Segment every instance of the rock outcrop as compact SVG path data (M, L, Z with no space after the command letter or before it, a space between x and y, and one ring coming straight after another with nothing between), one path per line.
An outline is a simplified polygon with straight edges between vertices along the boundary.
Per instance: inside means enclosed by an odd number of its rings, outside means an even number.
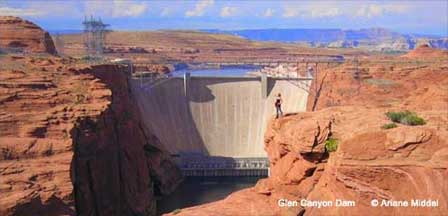
M139 113L127 84L127 76L121 66L113 65L68 67L77 63L72 59L51 58L47 59L11 56L2 58L2 71L0 71L0 188L0 215L154 215L156 208L154 196L169 193L181 180L180 173L163 150L156 147L158 139L151 134L145 133L140 122Z
M400 215L444 215L448 210L448 185L445 181L448 177L448 93L447 89L448 79L445 73L448 65L443 62L439 64L403 63L395 62L379 64L374 62L359 63L358 74L353 71L349 63L333 68L319 70L317 81L312 86L308 103L310 111L313 106L316 95L315 89L319 90L314 112L290 114L280 119L271 121L265 135L265 148L271 163L271 174L269 178L261 180L254 187L233 193L223 200L176 211L176 215L354 215ZM426 120L427 124L422 126L408 126L400 124L395 128L386 130L381 127L390 122L384 112L410 109ZM372 207L370 203L372 199L385 200L405 200L410 203L412 199L429 200L438 200L438 207ZM316 201L335 201L339 199L355 201L356 207L329 207L323 208L300 206L301 199ZM324 143L330 137L337 140L338 146L337 151L330 153L325 152ZM297 201L295 206L280 206L284 200Z
M363 215L366 211L371 215L420 215L424 214L443 215L448 209L448 186L445 180L448 176L448 128L446 122L429 121L426 126L410 126L400 125L396 128L387 130L381 128L388 120L384 114L385 109L372 109L356 106L342 106L287 116L279 120L272 120L266 135L266 148L271 164L271 176L258 182L255 187L235 192L222 201L180 210L175 215L323 215ZM372 207L370 203L372 199L397 200L427 199L438 200L439 206L434 208L422 207L402 207L398 208ZM334 201L338 199L355 201L356 207L330 207L322 208L301 206L300 201L303 199L317 201ZM338 141L338 148L336 152L328 153L324 151L324 142L330 136ZM282 200L299 201L297 206L280 206ZM430 111L418 113L429 120L434 114Z
M22 51L36 53L42 53L57 54L53 41L51 37L48 32L44 31L43 29L31 22L18 17L8 16L0 16L0 48L16 51Z
M448 85L448 77L445 73L448 67L447 61L441 61L437 63L408 63L399 58L388 62L381 59L371 59L362 60L357 67L350 62L345 63L340 66L326 69L319 66L316 81L312 83L310 94L308 98L307 109L309 111L322 109L328 107L351 105L359 105L372 108L389 107L398 107L403 109L422 110L448 110L448 102L447 91L445 86Z
M404 55L403 56L403 57L408 58L413 58L413 59L417 58L430 59L437 59L439 58L448 59L448 52L447 50L443 50L432 48L427 44L422 44L424 45L421 45L415 49Z

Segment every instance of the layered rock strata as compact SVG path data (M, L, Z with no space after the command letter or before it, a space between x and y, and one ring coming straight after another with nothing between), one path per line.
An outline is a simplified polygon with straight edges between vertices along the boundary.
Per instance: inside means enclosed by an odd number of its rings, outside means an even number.
M128 87L126 69L116 65L104 65L88 67L71 67L77 63L73 59L51 58L47 59L9 56L2 58L0 96L0 190L2 194L0 201L0 215L152 215L156 213L155 196L171 192L181 180L180 173L163 150L157 148L159 140L149 133L141 124L137 107Z
M54 44L49 33L45 31L41 28L35 24L29 21L22 19L18 17L8 16L0 16L0 48L11 51L37 53L42 53L57 54Z

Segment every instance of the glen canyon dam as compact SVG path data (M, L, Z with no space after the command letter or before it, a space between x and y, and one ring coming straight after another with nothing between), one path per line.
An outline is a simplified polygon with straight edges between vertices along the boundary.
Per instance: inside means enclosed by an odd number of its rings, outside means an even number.
M274 101L277 94L281 92L284 102L284 113L295 113L305 111L310 83L312 78L297 78L293 79L250 77L193 77L186 75L182 77L174 77L160 80L156 83L141 84L139 80L133 80L133 91L137 96L140 109L143 115L143 121L165 145L163 147L172 154L198 154L206 156L217 156L237 158L246 157L267 157L264 147L264 134L267 122L275 115Z

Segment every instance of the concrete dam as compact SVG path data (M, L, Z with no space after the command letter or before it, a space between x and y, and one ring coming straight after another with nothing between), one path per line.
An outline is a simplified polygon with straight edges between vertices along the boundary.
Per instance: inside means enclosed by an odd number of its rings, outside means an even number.
M161 79L154 83L147 80L134 79L130 82L142 113L144 126L158 137L162 144L162 148L179 158L181 167L186 175L205 175L196 173L195 170L239 169L266 170L269 165L264 147L264 135L267 123L270 119L275 117L275 96L281 92L283 102L282 107L284 113L300 112L306 110L308 91L311 82L311 78L278 78L262 76L258 77L202 77L190 76L188 72L182 77L173 77Z

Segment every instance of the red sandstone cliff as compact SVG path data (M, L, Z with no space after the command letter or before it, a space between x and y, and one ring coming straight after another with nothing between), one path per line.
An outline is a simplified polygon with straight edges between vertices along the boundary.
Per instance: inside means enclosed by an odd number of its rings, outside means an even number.
M271 176L258 182L255 187L234 193L221 201L181 210L177 215L303 215L364 215L366 211L371 215L444 215L448 208L448 185L445 181L448 177L448 131L446 118L442 123L437 121L437 115L430 111L418 113L429 121L425 126L408 126L400 125L396 128L387 130L381 129L381 126L390 121L384 116L385 109L369 109L357 106L344 106L324 109L320 111L296 114L272 121L266 135L266 148L271 164ZM298 200L334 200L339 199L356 201L356 208L344 207L315 208L311 207L279 207L278 203L279 199ZM370 207L371 199L405 200L418 199L430 199L439 201L438 208L402 208ZM337 151L328 155L323 150L323 144L330 132L332 137L338 140L339 146Z
M56 54L56 50L53 42L48 32L44 31L43 29L31 22L17 17L7 16L0 16L0 48L11 49L15 49L21 51L33 52L38 53L45 53Z
M166 74L170 72L170 70L167 66L160 64L143 64L135 63L137 64L133 64L134 70L134 71L139 72L149 72L161 74Z
M434 59L443 58L447 59L448 57L448 51L432 48L428 45L421 45L413 50L402 56L402 57L406 58L415 59L421 58L426 59Z
M384 63L367 62L360 65L360 80L351 72L348 64L326 70L322 70L317 78L319 84L323 83L318 100L315 107L317 111L294 114L270 122L265 137L265 146L271 165L271 176L258 182L255 187L233 193L223 200L176 211L176 215L196 216L223 215L365 215L445 215L448 210L448 141L448 78L446 74L447 64L402 63L398 62ZM407 110L415 111L428 122L424 126L408 126L399 124L397 128L385 130L380 127L390 122L384 113L391 110ZM280 199L297 200L303 199L320 201L342 199L355 201L356 207L340 207L318 208L297 206L293 207L281 207L277 204ZM439 206L435 208L398 207L400 208L370 207L371 199L400 200L423 199L438 200ZM324 152L324 142L330 136L338 140L338 151L329 154ZM309 97L309 110L314 104L314 92Z
M176 173L177 169L168 157L164 157L164 153L154 146L158 141L156 137L147 138L142 128L138 107L134 101L127 83L127 75L114 66L102 66L93 68L93 76L105 83L106 87L112 91L111 105L94 119L88 117L82 118L72 132L74 148L74 155L72 171L76 209L79 215L154 215L156 211L154 192L155 188L162 193L171 191L180 181L180 173ZM91 69L83 69L80 73L90 73Z
M307 110L311 111L315 103L315 110L322 109L328 107L351 105L359 105L371 108L377 107L388 108L397 108L417 110L448 110L448 102L447 91L445 87L448 83L448 76L445 75L448 68L448 61L430 63L420 62L407 62L400 58L388 62L376 59L366 59L356 67L353 63L348 62L334 68L320 69L315 82L313 82L308 99ZM315 102L316 94L319 99Z
M0 72L0 190L0 215L154 215L156 209L154 196L155 192L162 194L170 193L181 179L180 173L164 152L154 147L158 141L156 137L144 133L140 122L139 113L127 86L127 76L120 66L112 65L97 66L78 69L67 66L77 63L72 59L51 58L45 59L6 56L1 59L3 68Z

